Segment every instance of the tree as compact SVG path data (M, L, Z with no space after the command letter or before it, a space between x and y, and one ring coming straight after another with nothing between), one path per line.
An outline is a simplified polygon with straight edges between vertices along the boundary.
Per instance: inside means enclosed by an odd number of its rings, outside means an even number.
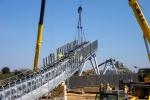
M5 67L0 71L4 74L10 73L10 68L9 67Z
M15 75L21 74L20 73L20 71L16 70L14 71Z

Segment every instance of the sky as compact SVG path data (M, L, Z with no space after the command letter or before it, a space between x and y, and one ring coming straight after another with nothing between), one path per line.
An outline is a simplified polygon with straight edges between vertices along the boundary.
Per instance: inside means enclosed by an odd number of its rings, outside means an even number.
M87 40L91 41L98 40L99 46L96 54L97 58L99 64L109 58L114 58L122 62L130 68L134 66L143 67L149 67L149 64L146 51L142 33L141 29L138 24L132 11L128 4L128 0L47 0L46 3L44 22L43 39L40 55L40 65L42 65L42 59L47 56L51 53L56 51L56 48L60 47L60 46L72 41L77 33L77 25L78 17L77 8L81 5L83 9L82 16L82 24L86 38ZM35 45L37 36L38 24L40 12L41 0L0 0L0 69L6 66L10 67L11 70L17 69L28 68L33 69L33 64L35 52ZM150 0L139 0L141 6L142 6L144 14L150 24L150 11L149 13L150 5Z

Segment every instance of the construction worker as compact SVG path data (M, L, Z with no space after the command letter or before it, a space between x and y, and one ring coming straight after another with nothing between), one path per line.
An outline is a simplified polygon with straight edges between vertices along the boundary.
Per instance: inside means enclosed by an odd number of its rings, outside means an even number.
M129 100L128 95L129 88L126 84L124 87L125 99L125 100Z
M109 83L107 85L107 90L111 91L112 89Z
M61 61L63 56L62 52L59 51L57 57L59 62L60 61Z

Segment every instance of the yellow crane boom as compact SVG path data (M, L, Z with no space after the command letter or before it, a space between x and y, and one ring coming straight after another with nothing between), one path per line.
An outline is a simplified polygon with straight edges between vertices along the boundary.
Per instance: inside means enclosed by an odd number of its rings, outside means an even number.
M148 56L150 62L150 52L148 47L150 46L147 44L150 44L150 27L145 17L144 16L144 15L140 6L138 2L138 0L129 0L129 4L131 7L138 22L143 32L143 36L145 43Z
M39 21L38 30L37 40L36 44L36 48L35 51L36 49L35 53L34 64L34 71L37 72L38 70L39 59L40 49L42 43L42 39L43 25L44 16L45 4L45 0L42 0L41 7L40 17Z

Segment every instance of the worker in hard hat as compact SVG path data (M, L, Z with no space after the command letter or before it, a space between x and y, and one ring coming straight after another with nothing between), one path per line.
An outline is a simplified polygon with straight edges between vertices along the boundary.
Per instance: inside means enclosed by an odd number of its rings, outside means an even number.
M107 85L107 90L111 91L112 89L109 83Z
M61 61L63 56L62 52L59 51L57 55L58 61Z
M128 97L128 91L129 89L127 85L124 85L124 90L125 96L125 100L129 100Z

